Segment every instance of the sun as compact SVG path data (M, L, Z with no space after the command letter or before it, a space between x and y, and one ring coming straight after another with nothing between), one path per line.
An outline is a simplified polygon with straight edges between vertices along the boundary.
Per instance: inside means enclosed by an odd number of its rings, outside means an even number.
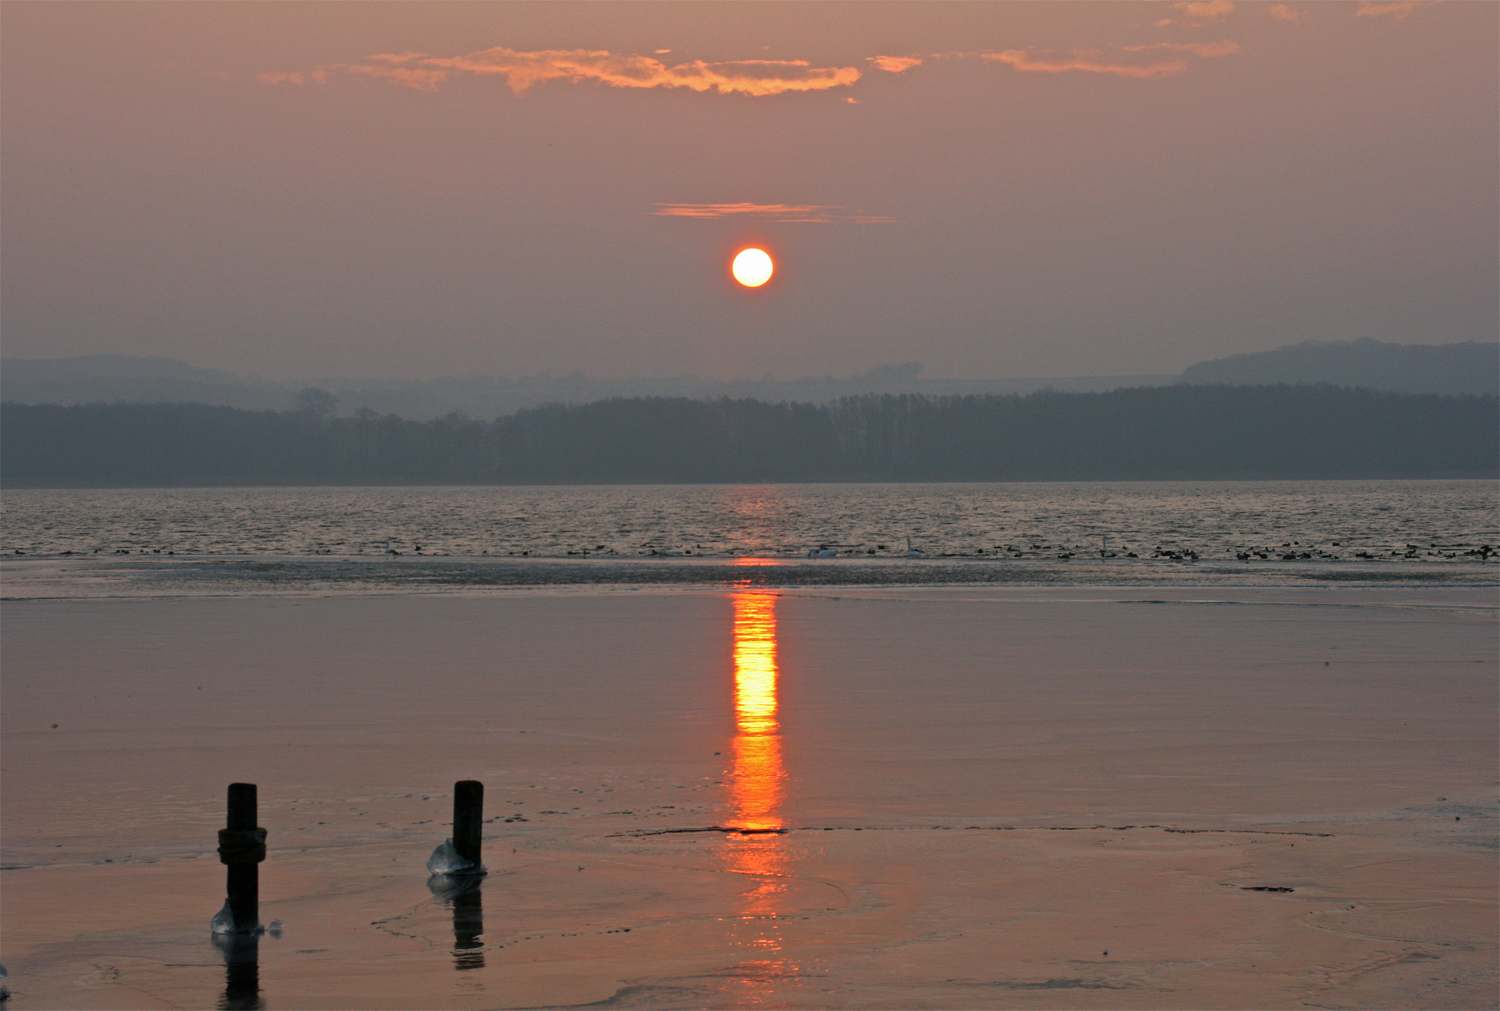
M752 247L740 251L733 260L732 269L733 276L742 285L753 288L763 286L771 277L775 267L770 256L763 249Z

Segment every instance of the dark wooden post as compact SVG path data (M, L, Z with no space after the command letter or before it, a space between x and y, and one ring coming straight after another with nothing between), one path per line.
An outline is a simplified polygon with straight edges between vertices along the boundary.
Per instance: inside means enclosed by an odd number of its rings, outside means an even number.
M253 933L259 929L258 904L258 864L265 859L266 830L257 826L257 789L254 784L232 783L228 788L226 828L220 831L218 852L227 869L227 900L236 933Z
M454 790L453 845L456 853L476 867L480 866L482 830L483 785L480 781L466 780L456 782Z

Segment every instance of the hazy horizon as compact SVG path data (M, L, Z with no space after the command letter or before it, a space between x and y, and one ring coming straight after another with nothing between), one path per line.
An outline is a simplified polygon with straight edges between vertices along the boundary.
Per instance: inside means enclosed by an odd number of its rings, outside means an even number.
M150 354L257 377L431 378L447 375L847 376L895 362L923 361L928 377L1000 378L1174 374L1196 362L1311 340L1373 339L1422 344L1493 340L1497 327L1497 10L1493 5L1398 3L1204 3L1134 4L214 5L6 3L3 13L4 351L8 357ZM778 272L764 289L740 290L727 277L728 258L751 241L772 251Z
M1057 379L1171 378L1179 373L1129 373L1100 376L934 376L922 362L881 362L862 369L837 373L795 374L766 372L749 376L721 376L688 371L654 374L592 372L581 367L565 372L540 371L504 373L473 370L467 373L443 373L421 378L393 374L369 376L301 373L277 377L202 366L197 362L169 356L105 354L92 355L28 357L5 355L1 361L32 366L48 363L67 364L96 360L101 366L111 360L134 363L157 362L172 366L184 366L191 374L220 374L238 381L287 385L306 383L333 382L352 385L426 383L446 381L491 380L501 382L584 379L606 383L695 382L716 385L791 384L813 382L842 382L898 373L925 381L992 383L1042 381Z

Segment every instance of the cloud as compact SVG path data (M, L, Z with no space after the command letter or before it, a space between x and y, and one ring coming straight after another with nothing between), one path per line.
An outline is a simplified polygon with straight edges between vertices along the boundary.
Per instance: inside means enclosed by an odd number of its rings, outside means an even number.
M1069 54L1059 54L1042 51L1035 53L1028 50L1007 50L996 53L981 53L983 59L1010 64L1016 71L1056 73L1078 71L1142 79L1153 79L1171 76L1185 72L1189 65L1180 60L1144 65L1106 62L1098 50L1074 50Z
M751 60L712 63L700 60L669 65L651 56L612 53L606 50L550 50L527 52L497 47L464 55L447 57L421 53L375 54L364 64L343 65L333 68L344 72L383 78L403 86L430 91L448 79L461 76L502 77L516 94L550 81L563 80L575 83L590 81L621 88L686 88L700 92L736 93L757 96L825 90L854 84L862 75L857 67L812 67L807 61Z
M1176 9L1180 10L1186 15L1186 19L1163 18L1153 23L1157 27L1183 24L1195 27L1203 27L1218 22L1234 11L1236 5L1230 0L1188 0L1172 4Z
M268 71L257 75L256 81L272 86L328 83L334 75L351 75L385 80L402 87L431 93L448 81L463 77L500 77L518 95L550 81L591 82L617 88L686 88L694 91L757 96L820 91L851 86L863 77L858 67L814 67L804 60L691 61L670 65L655 58L667 50L648 56L584 49L525 51L497 47L459 56L441 56L419 52L378 53L361 63L324 65L311 72ZM1111 48L1117 56L1107 56L1105 50L1080 48L1064 51L1013 49L996 52L931 54L927 57L878 55L866 58L876 69L898 75L930 59L980 58L1009 65L1017 72L1063 73L1073 71L1140 79L1159 79L1184 73L1190 65L1180 58L1151 60L1117 55L1162 50L1205 58L1229 55L1239 50L1238 44L1228 40L1211 43L1157 43ZM1198 0L1175 6L1221 12L1234 8L1228 0ZM844 101L857 105L859 99L845 95Z
M684 203L659 203L654 205L657 209L651 213L658 216L716 219L741 216L783 218L789 216L821 216L824 212L836 210L832 205L761 204L743 202L739 203L712 203L706 204Z
M274 86L279 86L285 84L302 85L310 81L318 83L327 83L329 75L324 68L320 68L308 74L297 72L265 72L257 75L255 80Z
M397 84L420 90L435 91L438 84L446 80L449 75L447 71L432 69L363 65L339 65L336 69L351 73L387 79Z
M1187 0L1187 2L1174 3L1174 7L1182 11L1187 18L1205 21L1214 21L1223 19L1233 12L1235 5L1231 0Z
M1301 23L1308 18L1307 12L1294 9L1283 3L1277 3L1270 6L1269 13L1273 19L1294 23Z
M738 203L659 203L654 205L657 209L649 213L659 216L712 220L735 217L756 217L784 223L894 223L897 219L880 215L839 213L842 209L834 205L761 204L742 202Z
M1075 49L1067 53L1025 50L1012 50L978 54L985 59L1010 64L1016 71L1055 73L1077 71L1140 79L1157 79L1174 76L1188 71L1189 64L1180 58L1147 63L1131 62L1127 59L1111 59L1101 50ZM1141 53L1159 50L1177 53L1186 53L1201 58L1212 58L1230 55L1239 51L1239 43L1226 40L1212 43L1185 43L1165 42L1113 47L1122 53Z
M1371 2L1371 0L1361 0L1360 6L1355 12L1356 16L1367 16L1376 17L1389 16L1394 21L1401 21L1423 7L1428 6L1429 0L1399 0L1399 2Z
M1229 55L1238 51L1239 47L1237 43L1226 40L1215 43L1177 43L1165 42L1133 46L1120 47L1123 51L1136 52L1159 49L1192 53L1198 57L1209 58Z

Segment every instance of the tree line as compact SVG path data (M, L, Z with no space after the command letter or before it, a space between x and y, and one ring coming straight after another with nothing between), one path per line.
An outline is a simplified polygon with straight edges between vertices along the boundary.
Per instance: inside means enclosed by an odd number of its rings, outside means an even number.
M863 395L823 405L737 399L633 398L531 408L485 422L458 415L422 423L363 410L351 417L333 417L311 396L301 410L273 412L193 404L0 405L0 484L10 487L72 487L363 484L673 483L857 481L979 481L1497 477L1500 473L1500 404L1495 396L1410 395L1331 386L1179 386L1082 393L959 396Z

